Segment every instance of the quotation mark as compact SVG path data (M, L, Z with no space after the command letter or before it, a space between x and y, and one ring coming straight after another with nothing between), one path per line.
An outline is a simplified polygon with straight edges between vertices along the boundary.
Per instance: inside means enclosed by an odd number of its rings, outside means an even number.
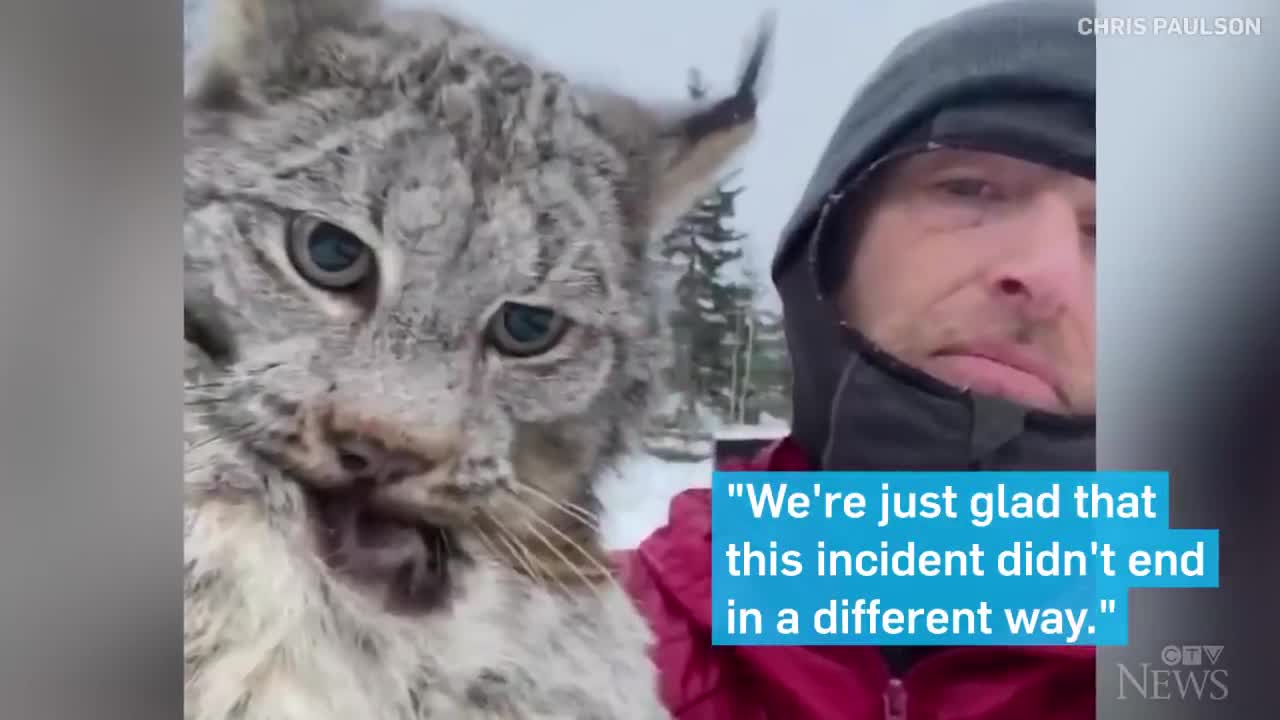
M746 495L744 489L745 483L730 483L728 487L728 496L732 498L743 497Z
M1100 601L1100 612L1104 614L1116 612L1116 601L1113 599L1104 599Z

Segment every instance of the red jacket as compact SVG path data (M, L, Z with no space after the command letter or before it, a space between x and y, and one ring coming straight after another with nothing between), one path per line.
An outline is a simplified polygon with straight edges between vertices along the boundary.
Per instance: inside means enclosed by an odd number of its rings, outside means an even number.
M967 647L946 649L920 659L902 678L891 678L889 668L876 647L715 647L711 645L710 595L711 591L710 491L696 488L677 495L671 503L668 522L635 549L618 554L622 582L650 624L657 640L652 653L660 671L662 699L678 720L852 720L890 718L913 720L1078 720L1095 717L1095 650L1090 647ZM786 439L772 444L749 462L722 466L722 470L803 471L810 469L801 451Z

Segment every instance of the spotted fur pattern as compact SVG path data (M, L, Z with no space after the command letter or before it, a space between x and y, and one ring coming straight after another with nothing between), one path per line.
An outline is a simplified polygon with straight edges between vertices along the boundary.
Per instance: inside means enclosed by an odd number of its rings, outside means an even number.
M435 13L395 11L361 0L225 0L217 8L209 51L188 90L185 124L185 302L189 360L185 392L185 717L189 720L404 720L434 718L663 718L645 623L605 569L594 525L594 482L627 450L655 395L665 349L647 262L651 243L712 184L726 162L753 134L760 42L736 95L699 107L660 110L600 88L579 87L477 29ZM317 419L368 429L443 460L430 473L403 484L413 502L451 510L451 584L439 607L423 615L391 614L329 571L316 554L298 473L326 477ZM303 280L285 252L289 223L300 214L321 218L357 235L376 256L377 285L359 299L327 292ZM535 358L505 357L486 345L484 327L507 300L553 307L571 321L561 343Z

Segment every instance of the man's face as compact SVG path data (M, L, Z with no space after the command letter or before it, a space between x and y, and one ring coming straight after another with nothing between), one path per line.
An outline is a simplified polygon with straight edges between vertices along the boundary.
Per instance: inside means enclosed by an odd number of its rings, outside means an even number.
M840 299L845 319L888 352L954 386L1007 398L1026 406L1058 412L1092 414L1095 408L1095 182L1042 166L994 154L943 149L908 156L888 169L875 204L862 216L852 268Z

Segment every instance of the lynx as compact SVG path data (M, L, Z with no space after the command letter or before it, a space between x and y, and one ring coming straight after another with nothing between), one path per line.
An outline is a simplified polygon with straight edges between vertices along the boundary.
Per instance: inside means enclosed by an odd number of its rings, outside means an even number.
M756 128L757 84L771 33L768 17L754 38L737 91L707 104L661 107L602 88L572 82L480 29L436 12L394 9L360 0L225 0L215 9L209 46L185 97L184 333L189 358L184 393L185 717L191 720L406 720L424 718L664 718L646 625L612 576L599 538L594 484L626 452L654 397L666 350L649 260L654 242L709 189Z

